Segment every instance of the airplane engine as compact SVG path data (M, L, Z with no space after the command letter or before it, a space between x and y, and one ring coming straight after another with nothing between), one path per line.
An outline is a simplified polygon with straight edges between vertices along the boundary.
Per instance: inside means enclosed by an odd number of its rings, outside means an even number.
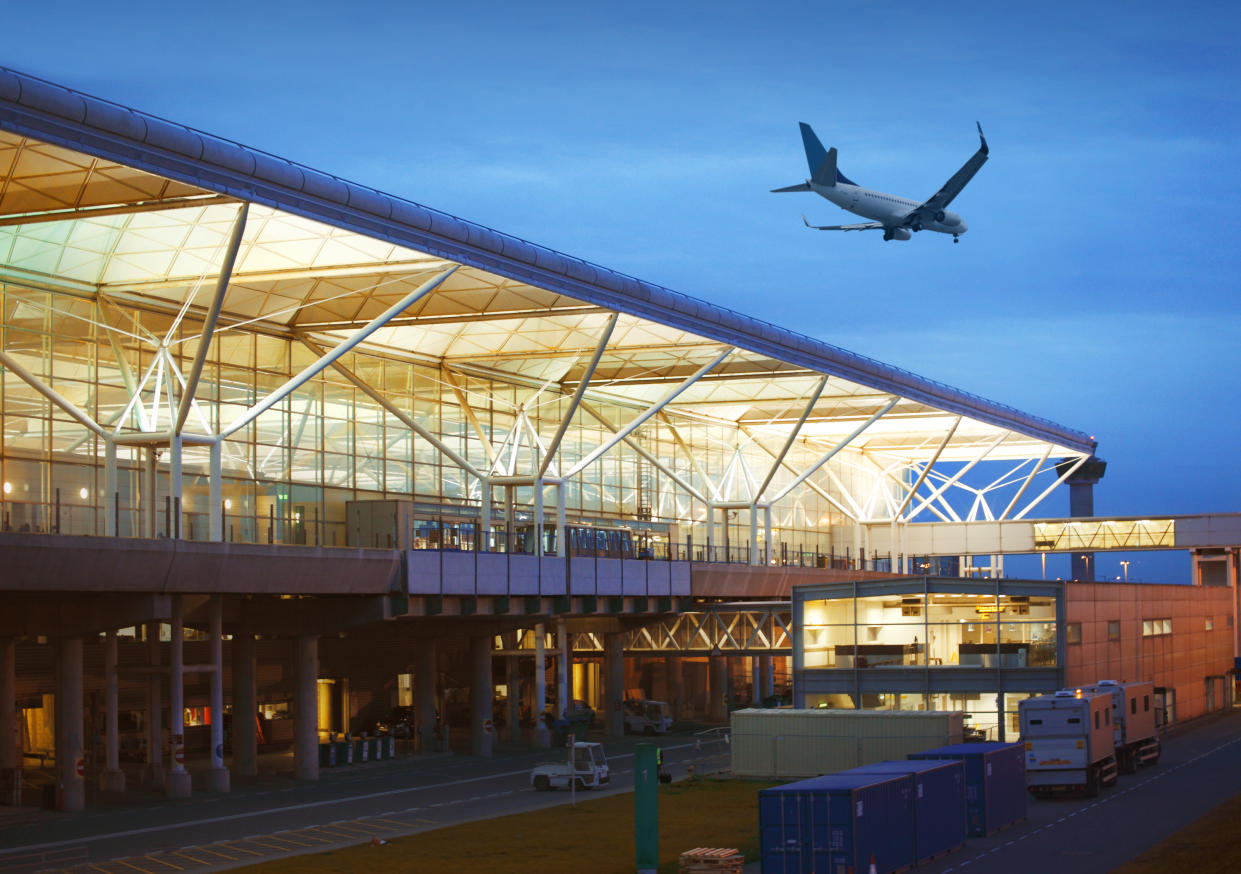
M942 211L936 215L936 220L942 224L951 227L955 227L961 224L961 217L954 212L948 211Z
M943 223L945 220L945 211L941 210L935 213L934 219L936 222Z
M886 241L894 240L907 241L911 239L912 235L911 230L904 228L890 228L884 230L883 239Z

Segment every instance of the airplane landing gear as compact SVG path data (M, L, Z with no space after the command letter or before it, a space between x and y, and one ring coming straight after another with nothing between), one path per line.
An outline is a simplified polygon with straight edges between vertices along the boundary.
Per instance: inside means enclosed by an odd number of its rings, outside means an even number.
M959 243L959 238L956 234L955 236L954 234L953 239L954 244Z

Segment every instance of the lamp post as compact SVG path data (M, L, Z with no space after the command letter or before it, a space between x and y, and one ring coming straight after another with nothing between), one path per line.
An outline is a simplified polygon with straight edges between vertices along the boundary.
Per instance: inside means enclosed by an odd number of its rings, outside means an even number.
M1122 566L1124 578L1124 582L1128 582L1128 568L1131 562L1128 560L1123 560L1118 563Z
M1090 563L1091 555L1087 554L1084 554L1080 556L1085 563L1085 575L1088 579L1091 577L1090 570Z

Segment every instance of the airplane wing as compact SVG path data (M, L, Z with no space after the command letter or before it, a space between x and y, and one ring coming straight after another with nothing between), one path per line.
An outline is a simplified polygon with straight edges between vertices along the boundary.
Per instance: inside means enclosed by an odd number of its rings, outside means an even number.
M906 226L934 220L952 201L972 179L989 157L989 148L979 124L976 121L981 143L980 148L933 196L910 212L903 222Z
M819 226L810 224L807 218L803 215L803 221L808 228L820 230L831 230L848 231L874 229L882 229L886 226L879 222L869 222L852 224Z

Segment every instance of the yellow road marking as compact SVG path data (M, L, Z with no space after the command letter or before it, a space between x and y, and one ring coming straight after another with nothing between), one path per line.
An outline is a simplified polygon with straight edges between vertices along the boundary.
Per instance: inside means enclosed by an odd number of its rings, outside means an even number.
M399 827L405 827L406 823L384 818L377 818L373 821L388 823L394 826Z
M279 835L273 835L267 836L273 839L292 844L296 846L303 846L301 847L311 846L311 844L297 841L290 837L289 838L286 833Z
M143 872L143 874L157 874L153 872L132 863L124 859L115 859L114 862L134 869ZM136 857L140 859L144 857Z
M205 866L210 864L210 861L198 858L193 855L184 849L169 853L172 855L188 859L196 864Z
M257 838L250 838L245 842L278 852L286 852L288 848L267 843ZM270 840L281 840L269 835L264 837Z
M224 846L231 850L237 851L255 856L262 857L264 854L249 850L248 850L243 847L238 846L231 842L218 844Z
M230 861L237 861L239 857L230 856L224 853L221 853L213 849L209 846L200 846L196 849L221 857Z
M174 870L181 871L185 869L165 860L159 856L151 855L143 857L149 861L158 863L174 869ZM164 856L169 854L160 854Z
M323 837L311 834L309 830L302 830L295 833L299 836L299 837L309 839L323 843L331 843L330 839Z

